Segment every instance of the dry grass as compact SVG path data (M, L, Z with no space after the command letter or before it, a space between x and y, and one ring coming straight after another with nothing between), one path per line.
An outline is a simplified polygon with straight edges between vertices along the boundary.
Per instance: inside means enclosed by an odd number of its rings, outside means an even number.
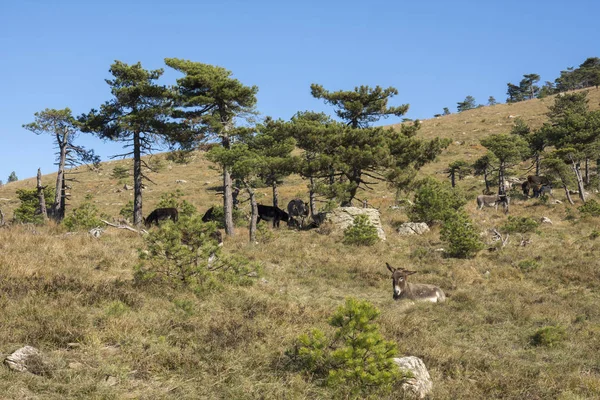
M438 229L415 239L394 236L392 224L407 219L402 211L389 209L394 197L383 185L369 197L371 204L380 207L388 241L366 248L343 246L339 237L279 229L268 244L247 245L247 230L239 227L237 236L226 239L224 251L240 253L263 264L263 276L251 287L227 287L222 290L202 293L151 286L134 286L132 274L142 240L132 232L109 229L97 240L84 233L66 234L62 227L14 226L0 229L0 352L2 356L26 344L41 348L52 371L39 375L12 372L0 367L0 397L10 399L127 399L196 398L217 399L318 399L335 397L335 393L315 385L286 367L285 350L297 335L314 327L327 329L326 319L349 295L369 300L383 312L380 320L383 336L398 343L400 354L422 357L434 380L434 399L588 399L600 398L600 239L589 239L600 222L598 218L567 220L567 204L545 205L535 200L515 200L510 215L552 218L553 225L541 225L536 232L524 234L531 242L522 248L520 234L512 234L506 248L491 253L485 250L472 260L444 259ZM425 168L425 175L441 171L449 160L482 154L477 142L485 135L510 129L509 113L538 124L551 99L479 109L424 122L424 136L443 135L466 144L453 144L438 162ZM145 215L154 208L161 194L179 189L202 212L218 201L219 174L200 155L188 165L171 164L151 178L157 183L144 192ZM101 211L115 217L132 196L130 191L116 192L123 184L109 177L113 167L129 161L106 162L99 172L83 171L72 191L72 206L77 206L88 193ZM437 284L450 296L446 304L409 304L393 301L385 262L418 270L412 281ZM471 200L466 208L489 243L488 229L501 226L508 216L490 209L478 211ZM558 325L565 329L566 339L552 347L535 346L530 339L541 327ZM15 188L34 187L32 179L12 183L0 189L0 208L10 217L16 205ZM281 188L282 204L297 196L306 197L306 183L294 176ZM458 182L471 198L483 188L477 179ZM600 92L592 89L590 104L597 104ZM261 203L270 201L269 190L263 189ZM46 175L43 180L49 184L54 176ZM187 184L174 183L183 178Z

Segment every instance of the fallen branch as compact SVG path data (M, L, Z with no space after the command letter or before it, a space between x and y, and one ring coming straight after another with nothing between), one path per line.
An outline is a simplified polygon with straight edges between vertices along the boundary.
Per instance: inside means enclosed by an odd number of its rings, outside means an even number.
M493 240L496 241L500 240L502 243L501 249L502 248L503 248L508 244L509 238L509 234L506 234L506 236L504 239L502 236L496 229L491 229L492 233L494 233L494 237Z
M4 215L1 209L0 210L0 226L3 226L4 224Z
M116 224L111 223L105 220L101 220L101 221L109 226L114 227L120 229L126 229L139 234L145 234L149 233L147 231L143 229L137 230L127 225L123 224L118 225Z

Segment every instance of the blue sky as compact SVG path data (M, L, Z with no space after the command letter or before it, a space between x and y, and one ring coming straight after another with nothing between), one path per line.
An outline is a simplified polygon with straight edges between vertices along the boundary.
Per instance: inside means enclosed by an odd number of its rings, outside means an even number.
M399 92L390 105L410 104L409 118L429 118L446 107L455 112L457 102L472 94L479 103L486 103L489 96L505 101L507 82L518 83L525 73L539 73L543 81L555 79L565 67L580 65L587 57L600 56L598 18L600 5L596 0L546 1L390 1L371 0L359 1L186 1L63 1L2 0L0 7L0 176L4 183L12 170L21 179L34 176L39 166L45 174L55 170L51 136L38 136L20 127L33 120L35 112L48 108L71 108L76 116L110 99L110 90L104 79L111 78L107 70L116 59L130 64L140 61L146 69L165 68L163 84L173 84L178 74L164 66L164 57L182 58L222 66L232 71L235 77L245 84L259 86L258 111L264 116L287 119L300 110L334 111L310 96L310 83L318 83L331 90L349 90L359 85L395 86ZM82 135L77 142L93 149L104 158L122 152L121 144L105 143L93 137ZM395 123L400 119L387 119L384 123Z

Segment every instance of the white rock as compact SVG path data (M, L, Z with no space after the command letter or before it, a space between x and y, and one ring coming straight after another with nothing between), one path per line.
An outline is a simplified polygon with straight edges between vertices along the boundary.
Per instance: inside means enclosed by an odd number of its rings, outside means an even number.
M553 224L551 220L547 217L542 217L541 219L541 223Z
M366 215L371 223L377 230L378 235L381 240L386 240L386 236L381 223L379 210L372 208L344 207L340 207L327 214L325 221L331 222L335 228L343 231L354 223L354 217L358 215Z
M187 181L182 179L180 179L176 180L176 183L179 184L183 184L187 183Z
M127 184L126 183L123 187L124 190L132 190L134 189L133 186L131 186Z
M404 223L400 225L400 226L397 230L398 234L403 236L408 235L421 235L426 232L430 232L430 229L426 223L420 222L421 223L407 222L409 223Z
M429 374L426 367L421 359L413 356L408 357L394 358L394 362L398 365L401 370L411 372L414 378L409 378L404 382L402 384L402 388L408 395L418 399L424 399L431 393L433 385Z
M5 358L4 362L9 368L15 371L22 372L28 371L27 366L27 362L30 357L35 356L40 356L41 354L38 349L31 346L26 346L17 350Z

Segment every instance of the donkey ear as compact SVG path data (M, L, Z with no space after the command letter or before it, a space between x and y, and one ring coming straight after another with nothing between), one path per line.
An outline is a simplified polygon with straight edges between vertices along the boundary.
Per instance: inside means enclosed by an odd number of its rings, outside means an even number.
M390 264L386 262L387 269L391 272L394 273L395 271L395 269L394 268L390 266Z
M413 271L405 270L403 271L407 274L405 275L411 275L417 273L417 271Z

